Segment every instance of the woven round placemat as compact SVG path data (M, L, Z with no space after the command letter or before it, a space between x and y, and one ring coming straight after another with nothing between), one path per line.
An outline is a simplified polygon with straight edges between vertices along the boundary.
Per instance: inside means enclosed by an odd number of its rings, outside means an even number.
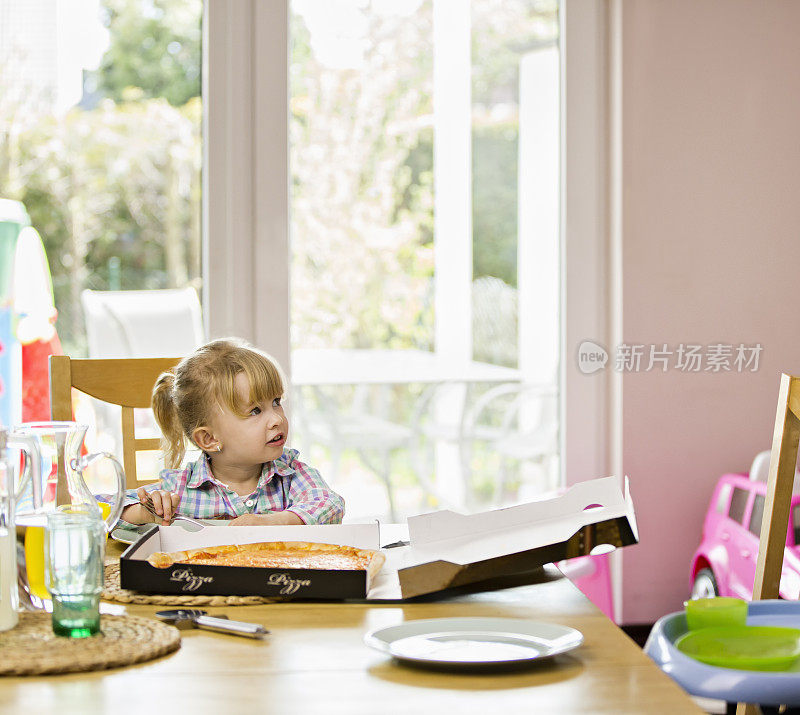
M101 633L87 638L68 638L55 635L52 630L52 615L44 612L20 612L18 626L11 630L0 633L0 675L41 675L101 670L151 660L177 650L181 641L179 631L174 627L154 620L133 616L101 615Z
M119 562L105 564L105 582L102 596L103 600L125 603L146 605L221 606L256 605L277 602L284 599L257 596L189 595L167 594L145 594L120 588L120 579Z

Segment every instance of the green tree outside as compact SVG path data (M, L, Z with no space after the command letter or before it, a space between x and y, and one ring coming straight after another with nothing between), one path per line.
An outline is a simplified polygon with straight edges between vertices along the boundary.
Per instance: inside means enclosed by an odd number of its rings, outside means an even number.
M110 44L95 75L98 92L118 103L124 101L128 88L138 88L143 98L164 98L174 106L182 106L192 98L201 96L201 32L202 0L103 0L104 21L110 33Z

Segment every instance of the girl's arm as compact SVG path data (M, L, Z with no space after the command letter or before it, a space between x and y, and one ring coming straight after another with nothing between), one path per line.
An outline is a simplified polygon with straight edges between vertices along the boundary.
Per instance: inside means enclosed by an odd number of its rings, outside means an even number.
M228 524L232 526L280 525L302 525L305 523L298 515L291 511L287 511L274 512L266 514L248 514L234 518Z
M286 486L286 510L284 514L288 512L296 515L302 524L332 524L341 523L344 515L345 507L344 499L329 487L317 470L295 458L298 453L292 449L293 454L290 465L294 472L290 477L282 477Z

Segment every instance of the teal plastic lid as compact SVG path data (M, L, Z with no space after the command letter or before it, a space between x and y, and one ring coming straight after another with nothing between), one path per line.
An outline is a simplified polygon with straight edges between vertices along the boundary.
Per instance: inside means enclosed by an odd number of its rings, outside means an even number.
M794 664L800 656L800 629L774 626L720 626L689 631L675 642L676 649L697 660L712 665L743 670L774 671L786 670Z
M746 626L748 607L747 602L742 599L729 597L711 597L690 600L684 603L689 630L694 630L704 628L730 626Z

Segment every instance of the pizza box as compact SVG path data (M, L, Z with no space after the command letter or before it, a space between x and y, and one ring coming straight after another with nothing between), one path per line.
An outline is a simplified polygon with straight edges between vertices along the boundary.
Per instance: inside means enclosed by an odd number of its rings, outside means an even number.
M188 532L178 525L154 527L123 553L121 560L121 587L149 593L169 593L278 596L292 598L402 600L470 584L488 584L494 579L531 572L543 565L579 556L602 553L638 542L638 533L627 476L621 491L618 478L609 477L578 483L556 497L511 507L467 515L446 510L410 517L405 525L353 524L319 526L267 526L245 527L211 526L199 532ZM381 546L387 562L371 584L363 571L335 571L175 565L167 569L155 569L145 560L151 553L223 544L294 540L338 544L375 549Z
M189 532L177 523L170 526L154 526L122 554L120 561L120 584L122 588L147 593L197 595L252 595L322 599L365 598L371 586L365 570L278 569L176 564L165 569L153 567L146 559L154 552L170 552L195 548L236 543L243 544L270 541L300 541L346 545L361 548L378 549L380 528L377 522L369 524L305 526L255 526L251 527L209 526L198 532Z

